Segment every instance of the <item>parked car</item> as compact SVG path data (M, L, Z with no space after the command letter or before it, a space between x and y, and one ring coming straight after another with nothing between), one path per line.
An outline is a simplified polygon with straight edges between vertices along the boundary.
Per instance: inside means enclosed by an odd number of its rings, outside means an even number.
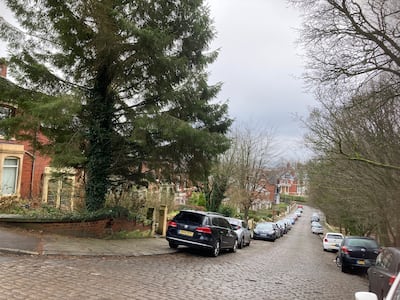
M242 248L245 246L249 246L251 242L251 231L245 221L240 219L234 218L229 218L231 217L227 218L227 219L230 224L235 231L238 237L238 248Z
M389 247L381 250L381 251L377 257L375 265L370 267L367 272L368 273L369 287L369 291L375 293L378 297L379 300L382 300L387 294L397 275L400 271L400 249L391 247Z
M291 230L293 223L292 225L292 220L290 218L285 218L287 219L284 219L285 224L286 222L286 226L289 232Z
M320 219L319 214L315 212L315 213L312 214L311 218L311 222L315 222L313 221L318 222L320 221Z
M344 237L343 234L334 232L330 232L326 233L323 239L323 250L326 251L333 251L337 252Z
M311 221L311 227L318 225L322 225L317 221L313 221L312 223Z
M284 234L283 229L278 223L274 222L272 222L272 224L274 228L277 233L277 238L279 238L283 236Z
M253 231L253 239L257 240L258 239L265 240L274 241L278 238L278 234L275 228L274 227L272 222L260 222L262 223L258 223Z
M296 219L297 218L295 218L292 216L288 218L290 220L291 224L291 225L295 225Z
M385 298L385 300L399 300L400 298L400 273L398 273ZM355 295L355 300L378 300L378 296L374 293L370 292L356 292Z
M180 245L182 245L193 248L206 249L204 250L209 251L212 256L219 256L220 250L225 249L235 252L238 246L238 238L236 233L229 223L227 219L221 215L215 213L190 210L182 210L169 222L166 234L166 238L171 248L176 248Z
M288 228L287 222L286 224L285 220L280 220L275 223L282 229L284 235L285 234L288 232L289 229Z
M342 272L346 272L350 269L360 269L366 271L370 267L375 264L376 258L379 253L380 249L378 244L373 238L360 236L346 236L342 241L336 258L336 262L337 266L341 268Z
M316 222L316 224L315 222L311 228L311 232L314 234L323 234L324 232L323 226L320 223Z

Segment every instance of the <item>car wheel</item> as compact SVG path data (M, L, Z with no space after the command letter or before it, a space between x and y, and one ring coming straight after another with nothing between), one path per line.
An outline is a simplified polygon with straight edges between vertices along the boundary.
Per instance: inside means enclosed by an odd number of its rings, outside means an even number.
M337 258L336 256L336 262L337 266L341 268L341 270L343 273L347 273L348 271L348 267L344 264L343 263L338 256Z
M240 249L244 248L244 238L245 237L241 238L240 242L238 244L238 248Z
M347 273L348 269L343 263L341 266L341 270L343 273Z
M339 256L337 256L336 259L336 263L337 267L341 267L341 264Z
M233 246L230 250L232 250L230 251L234 253L237 252L238 245L238 241L236 238Z
M211 256L217 257L219 255L220 251L220 241L217 241L214 246L211 254L213 255Z
M171 241L169 241L169 247L173 249L177 249L178 248L178 244L175 243Z

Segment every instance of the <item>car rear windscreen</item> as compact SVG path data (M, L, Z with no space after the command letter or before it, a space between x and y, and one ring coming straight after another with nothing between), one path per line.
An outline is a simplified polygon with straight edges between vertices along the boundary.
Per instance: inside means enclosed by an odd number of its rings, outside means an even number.
M348 246L360 247L371 248L378 248L377 242L373 240L363 239L352 239L348 241Z
M336 239L343 239L343 237L341 235L329 234L328 233L327 238Z
M181 212L175 217L175 221L181 223L196 225L202 225L205 216L204 215L188 212Z

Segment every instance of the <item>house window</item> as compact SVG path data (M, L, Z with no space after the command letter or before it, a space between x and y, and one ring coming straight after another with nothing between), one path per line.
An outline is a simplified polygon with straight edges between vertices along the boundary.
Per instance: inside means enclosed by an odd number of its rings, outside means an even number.
M1 194L4 195L11 195L16 193L17 184L18 172L19 159L10 157L6 157L4 161L3 167L2 180L2 185Z
M13 114L13 109L9 107L4 106L0 106L0 119L5 119L11 117Z

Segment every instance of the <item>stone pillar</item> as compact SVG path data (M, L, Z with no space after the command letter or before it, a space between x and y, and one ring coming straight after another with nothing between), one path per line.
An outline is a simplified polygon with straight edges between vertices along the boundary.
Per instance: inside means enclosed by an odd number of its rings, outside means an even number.
M167 219L168 209L166 205L161 205L159 211L159 224L158 228L157 233L163 236L167 235L166 234L167 226Z

